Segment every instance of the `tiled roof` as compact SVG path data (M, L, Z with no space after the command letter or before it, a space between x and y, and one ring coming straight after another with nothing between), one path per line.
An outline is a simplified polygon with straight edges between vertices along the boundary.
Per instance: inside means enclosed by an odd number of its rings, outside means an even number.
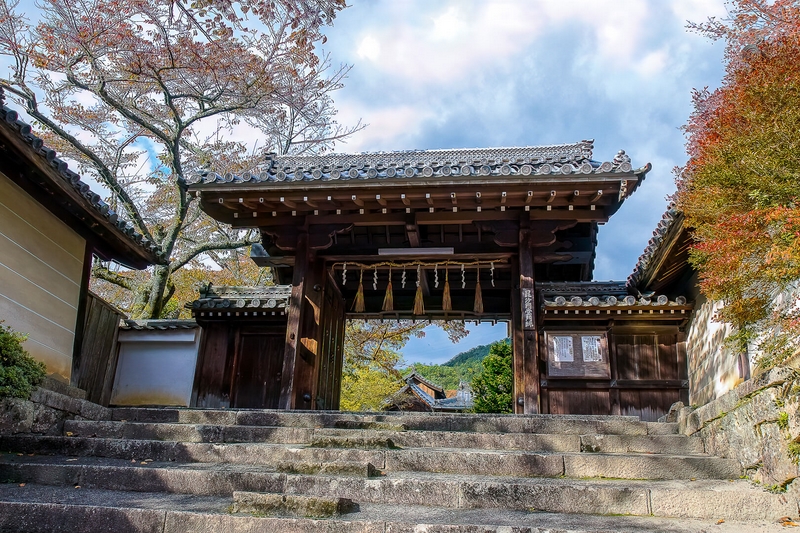
M195 329L199 327L196 321L188 319L149 319L145 320L122 320L120 324L120 329L125 330L172 330Z
M312 156L284 156L268 155L263 168L237 175L232 173L221 175L213 172L199 174L190 178L189 184L284 182L302 181L394 178L399 179L462 176L489 176L580 175L607 173L630 173L633 169L630 158L623 150L611 161L599 162L592 159L593 140L586 140L579 143L541 146L465 149L437 150L417 150L352 154L335 154Z
M428 380L418 372L414 371L409 374L403 378L407 383L411 384L413 380L415 380L425 385L434 390L439 392L444 393L444 388Z
M240 287L224 286L214 287L210 285L200 290L200 298L185 306L194 310L216 309L239 310L278 310L285 311L288 307L291 294L291 285L262 286L258 287Z
M672 301L666 295L661 295L650 297L642 297L638 298L632 295L628 295L618 299L615 295L606 295L590 296L586 299L579 296L566 294L568 295L563 295L553 296L544 299L544 307L572 308L589 307L607 307L622 308L636 306L683 306L687 305L687 301L685 297L679 296Z
M121 219L117 213L97 194L90 189L89 185L82 181L80 175L68 169L68 163L58 158L56 151L47 147L42 139L33 134L31 126L19 119L18 112L4 105L4 95L0 89L0 118L12 127L18 135L36 154L44 159L48 165L54 169L55 173L59 176L82 196L85 201L83 207L88 210L94 210L109 222L128 240L136 246L142 248L152 259L151 263L162 258L160 247L136 231L132 225Z
M629 288L637 287L644 273L649 266L651 261L661 247L665 242L665 238L674 224L682 222L683 216L673 201L668 207L655 229L644 251L639 258L635 266L633 271L629 276L626 283Z
M588 282L536 282L536 289L546 298L558 295L565 295L568 299L574 296L592 296L601 295L610 296L612 295L620 299L628 294L628 290L625 282L615 281L590 281Z

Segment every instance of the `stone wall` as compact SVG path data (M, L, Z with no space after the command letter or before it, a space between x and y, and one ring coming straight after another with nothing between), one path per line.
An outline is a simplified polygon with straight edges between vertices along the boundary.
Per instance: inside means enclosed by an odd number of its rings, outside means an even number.
M681 433L702 437L708 454L738 460L751 479L768 487L776 489L784 488L799 476L798 461L800 457L800 372L794 368L780 367L758 375L700 408L683 407L675 411Z
M85 392L48 378L42 386L34 389L29 400L10 398L0 400L0 435L9 435L26 433L46 435L61 435L65 420L110 420L111 411L109 409L85 400Z

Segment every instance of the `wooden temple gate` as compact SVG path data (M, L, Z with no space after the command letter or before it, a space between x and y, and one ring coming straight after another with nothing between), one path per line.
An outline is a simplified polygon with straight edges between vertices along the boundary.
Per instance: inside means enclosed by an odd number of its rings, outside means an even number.
M277 283L289 290L285 307L283 343L268 347L242 329L234 338L234 365L219 363L213 373L230 386L231 405L243 405L240 398L257 393L229 376L243 374L246 352L268 351L281 360L280 389L261 395L270 402L247 401L250 406L276 406L282 409L338 409L345 318L484 321L505 320L512 324L515 408L517 413L538 413L549 409L540 389L546 364L543 351L540 282L585 283L591 279L597 231L640 184L651 166L634 169L623 151L610 162L593 161L591 140L572 144L537 147L464 150L443 150L319 156L268 156L263 169L240 175L203 174L192 179L188 191L199 198L203 209L214 218L238 228L259 228L264 246L253 248L252 257L259 265L272 267ZM230 324L254 320L243 307L234 314L216 310L204 318L196 308L198 320L227 318ZM475 302L478 283L481 289L480 307ZM248 366L248 374L258 374L262 370ZM201 369L198 381L208 381ZM392 305L384 305L390 291Z

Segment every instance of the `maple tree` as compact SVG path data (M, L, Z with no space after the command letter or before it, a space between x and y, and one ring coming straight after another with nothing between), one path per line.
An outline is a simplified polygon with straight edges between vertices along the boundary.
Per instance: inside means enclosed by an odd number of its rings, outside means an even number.
M159 246L164 260L144 272L119 271L95 261L93 278L110 284L103 289L134 317L151 318L176 315L185 301L195 298L186 289L197 277L247 284L263 274L244 265L237 250L261 239L257 232L226 228L203 214L185 186L188 175L203 169L224 173L256 169L267 151L280 154L324 151L363 126L344 127L336 122L332 93L341 87L349 67L333 68L328 55L318 55L316 47L326 42L322 30L346 4L343 0L43 0L37 6L38 21L31 23L21 11L18 0L1 0L0 5L0 54L10 60L10 77L0 80L0 87L28 113L48 145L78 164L80 173L90 176L107 189L111 208ZM248 146L238 137L259 138L259 146ZM208 267L208 259L226 268Z
M798 281L800 277L800 114L800 2L788 0L736 0L730 3L728 19L689 25L691 29L725 43L725 74L719 89L694 91L694 110L686 127L689 161L678 173L676 199L696 240L690 259L701 273L701 289L706 295L724 304L717 317L737 328L730 340L741 352L756 344L762 354L758 363L765 368L780 363L795 353L800 345L800 315L798 311Z

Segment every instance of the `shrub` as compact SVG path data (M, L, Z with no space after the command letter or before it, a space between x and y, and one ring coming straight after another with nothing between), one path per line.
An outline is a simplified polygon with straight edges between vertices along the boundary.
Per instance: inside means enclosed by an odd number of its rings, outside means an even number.
M34 360L20 344L28 337L0 324L0 398L11 397L28 398L33 388L43 381L46 368L44 363Z

